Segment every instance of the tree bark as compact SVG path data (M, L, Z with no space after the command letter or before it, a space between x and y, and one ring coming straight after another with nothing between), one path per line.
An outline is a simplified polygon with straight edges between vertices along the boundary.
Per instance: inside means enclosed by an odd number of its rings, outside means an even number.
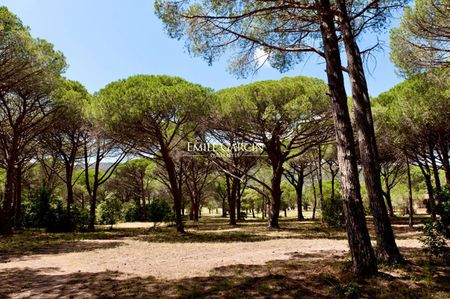
M319 144L318 151L318 170L317 174L319 191L319 206L322 211L323 203L323 193L322 174L322 166L321 168L322 162L322 156L321 147Z
M341 30L347 56L349 75L351 83L353 98L355 120L359 144L360 154L366 188L372 210L377 239L377 255L381 260L386 261L400 263L404 262L396 244L394 235L383 197L381 185L377 146L375 136L369 95L361 57L352 29L350 19L347 13L347 6L345 0L338 0Z
M223 197L222 200L222 217L224 217L225 219L226 215L226 208L225 197Z
M14 196L14 182L15 178L16 166L14 162L9 162L7 166L6 175L5 187L3 199L3 205L1 210L0 219L0 235L8 235L13 233L13 225L12 220L13 214L12 208Z
M240 193L241 187L241 183L239 180L237 183L237 189L236 204L237 216L237 220L239 221L243 220L241 218L241 198Z
M282 192L281 187L281 182L283 173L283 169L282 162L278 161L272 168L273 174L271 181L271 191L270 206L268 216L268 228L274 228L279 229L279 216Z
M392 217L394 217L394 213L392 203L391 196L391 192L389 184L389 178L386 174L385 180L384 178L385 184L385 191L384 193L385 197L389 212L389 216Z
M296 190L297 202L297 207L298 213L297 217L298 221L304 220L305 219L302 211L302 202L303 196L302 198L303 187L304 181L303 170L302 168L301 173L299 173L298 180L295 190Z
M161 153L166 167L166 171L168 175L170 187L170 191L171 191L174 203L174 207L176 218L176 223L177 231L184 234L184 227L181 209L182 209L182 194L181 187L178 182L175 164L167 148L161 143Z
M229 192L228 205L229 203L229 213L230 219L229 224L232 225L236 225L236 200L238 189L237 191L238 179L236 178L232 178L230 184L231 184Z
M408 188L409 210L409 227L412 228L413 226L413 213L414 215L413 206L412 185L411 178L411 176L410 165L408 157L405 153L406 162L407 166L407 174Z
M331 176L331 200L334 200L335 198L335 178L336 174L332 173Z
M16 171L16 175L14 187L15 191L14 192L14 225L16 229L18 229L22 227L22 176L23 172L22 167L22 163L19 163Z
M448 144L449 144L448 140L445 140L445 138L441 138L440 137L438 146L442 156L442 164L444 169L446 180L447 187L450 187L450 167L449 156L448 151L449 153L449 148Z
M436 189L435 196L436 194L437 198L442 190L442 188L439 175L439 170L437 166L436 159L434 153L434 146L430 143L432 142L428 142L429 147L429 151L430 157L433 173Z
M392 217L394 217L394 214L392 202L390 191L388 188L385 193L386 202L388 207L389 212L389 216Z
M313 194L314 200L313 205L312 220L315 220L316 209L317 205L317 197L315 183L314 176L314 172L312 172L311 175L311 181L313 190Z
M419 160L418 162L419 168L420 168L425 181L426 186L428 194L428 207L429 205L432 221L435 221L436 219L435 198L433 185L432 184L430 171L428 165L424 164L422 164Z
M73 225L74 225L72 217L72 205L74 201L73 186L72 184L73 168L71 161L67 161L65 164L66 170L65 182L66 188L67 214L67 225L66 229L70 231L73 230Z
M334 23L334 16L331 9L331 5L329 0L317 0L316 5L319 19L325 58L328 83L331 95L331 105L335 127L338 155L339 166L341 171L341 179L344 213L346 221L346 225L349 245L352 258L352 269L354 274L359 277L368 277L377 274L377 262L371 245L366 223L360 192L357 167L357 163L353 133L347 103L347 96L345 90L341 64L339 46Z

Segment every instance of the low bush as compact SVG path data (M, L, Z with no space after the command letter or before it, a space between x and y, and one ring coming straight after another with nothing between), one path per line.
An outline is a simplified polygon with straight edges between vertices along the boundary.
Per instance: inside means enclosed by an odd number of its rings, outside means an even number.
M445 234L446 234L446 228L441 220L433 221L429 221L425 222L425 225L418 229L423 232L424 236L419 239L422 243L424 252L433 257L445 257L448 251L448 246L447 246Z
M322 205L322 218L323 222L332 227L343 227L345 223L344 213L343 212L343 203L341 198L338 194L333 198L324 198Z
M121 220L122 220L122 210L123 206L121 201L115 198L109 198L104 201L100 203L97 209L98 213L98 220L99 224L111 225L115 224Z

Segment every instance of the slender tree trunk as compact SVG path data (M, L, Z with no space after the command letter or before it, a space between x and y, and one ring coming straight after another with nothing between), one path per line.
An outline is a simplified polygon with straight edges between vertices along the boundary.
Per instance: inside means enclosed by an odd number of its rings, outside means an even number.
M311 180L313 191L313 196L314 200L313 205L312 220L315 220L316 209L317 205L317 197L315 184L314 173L314 171L311 175Z
M319 144L318 151L318 170L317 174L319 191L319 206L322 211L323 199L323 193L322 174L322 166L321 168L322 162L322 156L321 147Z
M282 162L278 161L273 167L273 175L271 181L271 192L270 205L268 217L268 228L279 228L279 221L278 223L280 208L282 191L281 188L281 182L283 173L283 169Z
M429 205L432 221L436 221L435 197L434 193L434 189L432 184L430 171L428 166L423 164L419 162L418 164L424 178L428 194L428 207Z
M411 176L410 165L408 157L405 153L406 162L407 166L407 176L409 196L408 195L409 203L409 227L412 228L413 226L413 213L414 215L413 206L412 185L411 178Z
M304 178L304 172L302 168L301 172L298 177L298 181L295 190L296 190L297 204L297 208L298 212L297 217L298 221L304 220L305 219L302 211L302 201Z
M232 178L230 184L231 182L231 187L230 194L228 202L229 206L229 213L230 219L229 224L232 225L236 225L236 200L238 189L237 191L238 183L238 179L236 178Z
M178 182L176 169L175 164L169 152L165 146L161 143L161 153L166 167L166 171L168 175L169 180L170 188L174 202L174 207L176 219L176 223L177 231L184 234L184 227L181 209L182 209L182 194L181 187Z
M394 213L392 204L390 187L389 184L389 179L387 174L384 179L385 186L385 190L386 190L384 193L386 199L387 207L388 205L389 215L390 217L394 217Z
M242 182L238 181L237 186L236 207L237 213L237 220L239 221L243 220L241 218L241 198L240 193L241 187L241 183Z
M222 217L224 217L225 219L226 215L226 208L225 197L223 197L222 200Z
M14 197L14 224L16 229L20 229L22 226L22 170L22 163L19 163L18 167L17 168L15 182L14 186L15 184L14 190L15 188Z
M429 175L424 175L426 186L429 196L429 204L431 212L432 221L435 221L436 219L435 199L434 197L435 197L431 179L431 176Z
M0 235L8 235L13 233L13 225L12 221L13 213L12 208L14 196L14 182L15 178L16 166L14 162L9 162L7 166L6 175L5 187L3 199L3 205L1 210L0 219Z
M100 147L101 146L97 145L96 158L95 162L94 175L94 179L92 188L92 192L90 194L90 210L89 217L88 230L93 231L95 230L96 215L97 197L98 190L99 186L100 164L101 159L100 156ZM89 183L88 180L87 183Z
M394 217L394 213L392 203L391 194L390 189L387 189L385 193L386 202L388 207L389 212L389 216L392 217Z
M67 212L67 225L66 229L70 231L74 229L74 225L72 217L72 206L74 202L74 198L72 181L73 173L73 165L72 161L68 161L67 163L66 161L66 173L65 180L66 190Z
M194 221L197 222L199 221L200 210L200 206L199 201L197 201L199 199L197 199L195 204L194 209Z
M353 98L355 120L357 131L361 160L367 192L372 210L377 239L377 254L380 259L384 261L397 262L404 262L396 244L394 235L383 198L381 183L377 148L374 129L369 95L362 62L358 46L357 46L351 25L350 19L347 13L347 6L345 0L338 0L341 30L347 56L349 74L351 83Z
M429 146L429 151L430 157L433 173L436 189L435 195L437 195L438 196L442 190L442 188L439 175L439 170L437 166L436 159L434 153L434 148L430 141L428 144Z
M334 200L335 198L335 177L336 175L332 173L331 176L331 200Z
M447 187L449 187L450 189L450 171L449 152L449 148L448 144L449 144L448 140L445 140L445 138L440 137L439 142L439 147L442 157L442 164L444 169L446 180Z
M352 258L352 269L354 274L359 277L369 277L377 274L377 262L371 245L361 198L357 166L357 159L355 149L355 143L353 137L353 132L347 105L347 98L344 85L338 40L334 23L334 16L331 9L331 5L329 0L318 0L316 3L322 36L327 71L328 83L331 95L331 105L335 127L338 156L341 178L343 205L349 245Z

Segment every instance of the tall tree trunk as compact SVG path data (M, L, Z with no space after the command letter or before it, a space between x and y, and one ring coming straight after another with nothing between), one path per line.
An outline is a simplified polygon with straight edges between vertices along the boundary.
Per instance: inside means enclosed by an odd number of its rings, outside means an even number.
M225 197L223 197L222 200L222 217L224 217L225 219L226 215L226 208Z
M271 191L270 206L268 216L268 228L279 228L279 216L281 201L282 190L281 189L281 182L283 173L283 169L282 162L278 161L272 168L273 173L271 181Z
M394 217L394 213L392 203L391 196L391 192L389 184L389 178L387 174L384 179L385 187L385 191L384 193L385 197L389 212L389 216L392 217Z
M380 170L378 158L378 154L371 110L370 100L361 57L352 29L350 19L347 13L347 6L345 0L338 0L341 30L347 56L349 74L351 83L353 98L355 120L359 144L360 154L366 188L372 210L377 239L377 255L381 260L400 263L404 261L400 253L396 244L394 235L383 198L380 176Z
M312 220L315 220L316 209L317 205L317 197L315 184L314 173L315 172L311 173L311 180L313 191L313 196L314 200L313 205Z
M95 230L96 215L97 199L98 189L100 184L99 180L100 172L100 161L101 163L100 152L101 150L99 145L97 145L96 159L95 163L94 174L94 179L92 188L92 192L90 195L90 214L89 219L88 230L93 231Z
M440 137L438 146L442 156L442 164L444 169L446 180L447 187L450 188L450 170L449 153L448 155L449 149L449 144L448 140L445 139L445 137Z
M22 167L22 163L19 163L16 172L15 184L14 189L15 189L14 196L14 225L16 229L18 229L22 227L22 171L23 173Z
M331 200L334 200L335 198L335 176L336 176L333 172L331 175Z
M161 143L161 153L166 167L166 171L169 179L170 189L173 199L174 203L174 207L176 219L176 223L177 231L181 233L185 233L184 228L182 214L182 194L181 187L178 182L176 169L175 164L167 148Z
M355 149L355 143L353 137L353 132L347 105L347 96L345 90L341 64L339 46L334 23L334 16L331 9L331 5L329 0L318 0L316 3L322 36L329 89L331 94L331 105L335 127L338 156L339 165L341 172L341 179L344 213L346 220L346 225L349 245L352 258L352 270L355 275L361 277L368 277L377 274L377 262L371 245L361 198L357 166L357 159Z
M74 229L74 223L72 217L72 206L74 202L73 186L72 182L73 172L73 165L72 161L67 161L66 164L66 171L65 182L66 188L67 214L67 225L66 229L70 231Z
M418 160L417 160L420 169L424 178L428 194L428 205L430 210L432 221L435 221L436 219L435 198L433 185L432 184L430 170L427 164L423 164Z
M229 203L229 217L230 219L229 224L232 225L236 225L236 200L238 189L237 191L238 183L238 179L236 178L232 178L230 183L231 185L231 189L229 192L228 205Z
M389 216L392 217L394 217L394 214L392 202L390 189L387 189L385 193L386 202L388 207L389 212Z
M319 144L318 151L318 170L317 174L319 191L319 206L322 211L323 203L323 193L322 174L322 166L321 168L322 162L322 156L321 147Z
M239 221L243 220L241 218L241 198L240 194L241 190L241 183L242 182L238 181L237 186L236 207L237 213L237 220Z
M406 153L405 155L407 167L407 174L408 188L409 210L409 227L412 228L413 226L413 213L414 215L413 206L412 185L411 178L410 164L409 161L408 156Z
M304 220L305 219L302 211L302 202L303 196L302 198L304 179L304 170L302 169L300 173L298 175L298 181L296 187L295 186L297 201L297 207L298 213L297 217L298 221Z
M0 235L8 235L13 233L13 225L12 221L13 213L12 208L14 197L14 184L16 168L16 164L10 161L7 166L6 172L5 191L4 189L3 203L0 216Z
M434 153L434 146L430 143L432 142L428 142L429 147L429 151L430 157L433 173L436 189L435 196L436 194L437 198L442 190L442 188L439 175L439 170L437 166L436 159Z

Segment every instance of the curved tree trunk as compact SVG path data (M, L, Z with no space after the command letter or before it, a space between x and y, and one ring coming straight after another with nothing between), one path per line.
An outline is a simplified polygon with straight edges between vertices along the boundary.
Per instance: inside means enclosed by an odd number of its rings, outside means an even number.
M176 219L176 223L177 231L184 234L184 227L182 215L182 194L181 187L179 184L175 164L170 154L165 146L161 144L161 152L165 166L166 166L166 171L168 175L170 187L170 191L172 195L174 203L174 207Z
M344 213L346 220L346 225L349 245L352 258L352 269L355 275L362 277L368 277L377 274L377 262L371 245L366 223L360 192L354 138L347 103L347 96L345 90L341 64L339 46L334 23L334 16L331 9L331 5L329 0L318 0L316 3L322 36L329 89L331 94L331 106L334 120L336 136L339 166L341 173L341 179Z
M387 189L385 193L386 202L388 207L389 213L389 217L394 217L393 205L392 204L391 194L389 189Z
M440 195L439 194L442 190L442 188L439 175L439 170L437 166L436 159L434 153L434 148L430 141L429 144L429 151L430 157L433 173L436 189L436 195Z
M446 185L450 188L450 171L449 152L449 141L444 138L446 137L439 137L438 147L442 156L442 164L444 169L446 181Z

